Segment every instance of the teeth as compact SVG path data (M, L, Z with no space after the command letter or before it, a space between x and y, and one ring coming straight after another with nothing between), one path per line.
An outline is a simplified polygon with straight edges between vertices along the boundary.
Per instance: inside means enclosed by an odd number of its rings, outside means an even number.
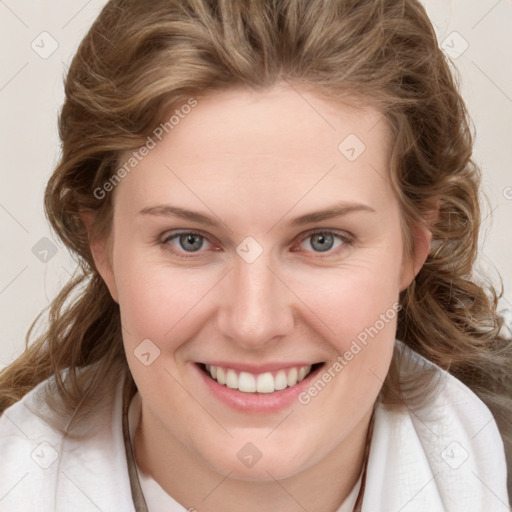
M235 371L231 369L227 369L226 380L226 386L233 389L238 389L238 379Z
M294 367L287 369L282 369L273 374L272 372L268 372L257 375L242 371L238 375L236 370L209 365L206 365L206 369L210 376L220 384L225 385L232 389L237 389L242 392L252 393L256 392L261 393L270 393L281 390L295 385L306 377L311 372L311 365L300 367Z
M301 367L298 372L298 381L301 381L306 377L310 370L310 367Z
M292 368L288 374L287 379L287 384L288 386L292 386L296 384L298 380L298 371L296 367Z
M241 372L238 377L238 389L243 392L256 392L256 381L255 376L251 374L246 372ZM212 376L213 378L213 373Z
M287 379L286 374L284 370L279 370L275 378L275 385L274 383L275 390L281 390L286 388L288 384L287 383Z
M271 393L275 391L274 380L272 373L269 372L258 375L256 386L256 391L260 393Z

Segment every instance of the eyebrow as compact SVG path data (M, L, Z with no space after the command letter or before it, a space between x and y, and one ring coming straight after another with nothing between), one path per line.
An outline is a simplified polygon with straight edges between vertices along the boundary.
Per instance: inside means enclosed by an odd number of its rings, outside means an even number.
M324 209L308 213L295 218L288 225L295 227L317 222L345 215L354 212L370 212L377 213L373 208L365 204L343 201ZM162 205L148 206L137 212L142 215L147 215L173 217L181 218L208 226L217 227L221 224L215 218L196 211L193 211L167 204Z

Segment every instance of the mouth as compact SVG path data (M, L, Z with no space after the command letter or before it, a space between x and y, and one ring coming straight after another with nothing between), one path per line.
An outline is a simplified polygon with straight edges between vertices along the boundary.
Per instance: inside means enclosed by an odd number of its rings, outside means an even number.
M246 371L241 371L237 369L207 364L198 363L198 365L208 378L225 387L246 394L274 394L285 390L289 388L295 388L298 384L317 372L325 363L320 361L319 363L297 366L292 366L262 373L254 373Z

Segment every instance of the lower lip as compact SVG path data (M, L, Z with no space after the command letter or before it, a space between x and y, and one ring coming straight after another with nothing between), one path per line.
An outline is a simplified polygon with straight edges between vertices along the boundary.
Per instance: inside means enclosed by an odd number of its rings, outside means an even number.
M307 389L316 375L321 371L324 365L319 366L304 379L295 385L279 391L275 391L271 393L248 393L239 391L220 384L215 380L209 377L197 363L192 366L194 366L211 393L220 401L232 408L243 412L266 413L270 413L283 410L290 406L296 401L299 394Z

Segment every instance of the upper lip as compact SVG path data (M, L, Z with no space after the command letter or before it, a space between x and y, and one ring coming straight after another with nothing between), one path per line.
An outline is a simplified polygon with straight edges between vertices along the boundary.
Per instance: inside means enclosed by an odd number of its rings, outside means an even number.
M278 362L270 362L257 365L237 362L215 361L205 361L198 364L214 366L236 370L243 371L254 374L257 374L277 371L283 369L287 369L295 367L302 367L322 363L320 361Z

